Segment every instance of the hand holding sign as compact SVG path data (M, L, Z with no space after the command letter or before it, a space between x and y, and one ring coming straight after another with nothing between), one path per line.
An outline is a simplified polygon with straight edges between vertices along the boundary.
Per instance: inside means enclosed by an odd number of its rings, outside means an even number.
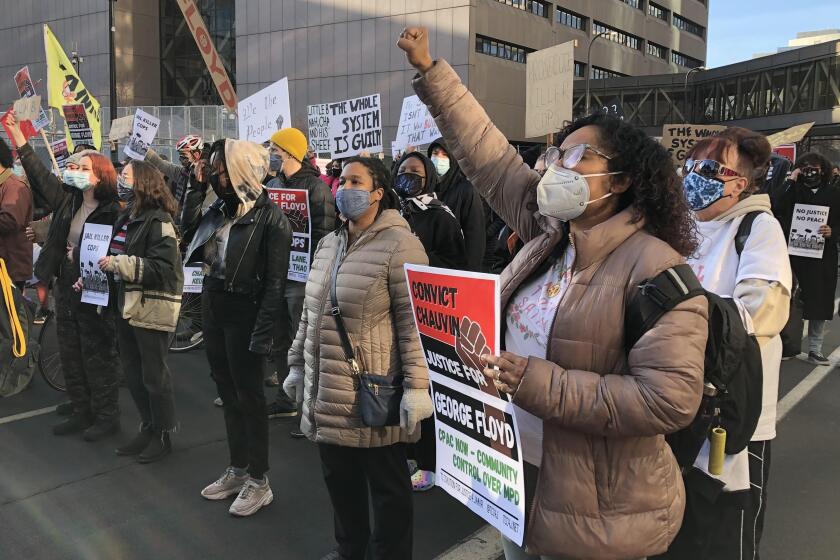
M483 374L487 377L493 380L497 388L509 394L515 393L523 377L528 361L527 359L512 353L504 351L500 356L493 356L489 354L482 355L482 359L489 367L483 368Z
M15 101L13 106L15 114L19 120L35 121L39 118L41 106L40 108L41 97L38 95L34 95L29 97L24 97Z
M818 233L822 235L826 238L830 238L832 234L832 232L831 227L827 225L824 225L819 227Z

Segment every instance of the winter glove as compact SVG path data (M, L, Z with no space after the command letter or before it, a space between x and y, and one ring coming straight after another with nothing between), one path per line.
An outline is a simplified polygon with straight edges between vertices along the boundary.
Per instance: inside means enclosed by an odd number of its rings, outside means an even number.
M434 412L432 400L427 389L405 389L400 404L400 427L406 430L409 435L414 433L421 420L431 417Z
M292 367L289 372L283 384L283 389L290 399L298 404L299 404L303 401L304 387L304 370L299 367Z

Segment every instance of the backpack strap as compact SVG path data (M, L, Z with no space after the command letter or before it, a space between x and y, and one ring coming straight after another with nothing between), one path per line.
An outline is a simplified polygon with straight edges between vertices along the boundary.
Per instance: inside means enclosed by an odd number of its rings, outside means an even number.
M666 269L653 278L641 282L637 287L639 291L636 297L630 300L625 311L625 348L628 353L643 335L654 326L663 315L681 303L689 299L706 294L695 274L688 264L682 264Z
M765 212L759 211L753 211L746 214L739 225L734 241L735 243L735 248L738 255L740 257L747 241L750 235L753 223L758 216Z

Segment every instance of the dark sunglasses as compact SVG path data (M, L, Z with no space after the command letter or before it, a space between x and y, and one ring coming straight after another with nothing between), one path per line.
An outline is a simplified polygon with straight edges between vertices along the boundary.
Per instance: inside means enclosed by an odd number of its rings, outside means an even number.
M687 159L683 167L683 176L687 175L693 171L699 175L708 178L714 178L718 176L727 177L740 177L741 175L736 171L726 167L722 164L714 160L701 160Z

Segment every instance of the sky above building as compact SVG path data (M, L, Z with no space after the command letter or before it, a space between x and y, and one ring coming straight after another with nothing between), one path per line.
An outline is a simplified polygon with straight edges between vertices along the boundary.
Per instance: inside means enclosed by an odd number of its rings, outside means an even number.
M711 68L751 59L754 53L768 53L787 45L788 40L795 38L798 32L840 28L840 0L710 0L707 66Z

